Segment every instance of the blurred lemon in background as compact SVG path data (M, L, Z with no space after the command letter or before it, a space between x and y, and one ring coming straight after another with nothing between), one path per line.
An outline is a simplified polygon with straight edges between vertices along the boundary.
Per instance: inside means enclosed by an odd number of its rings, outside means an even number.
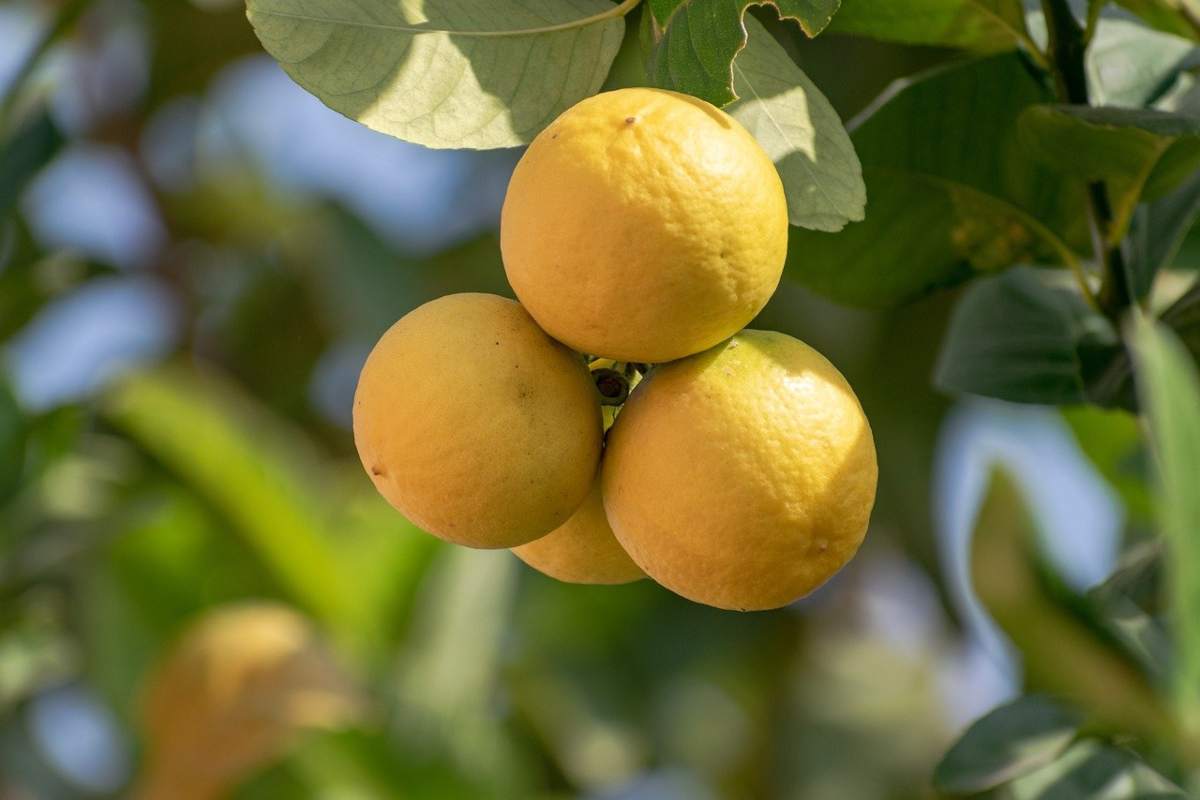
M141 800L209 800L225 796L230 789L280 755L299 728L336 728L357 718L360 704L353 688L307 620L289 608L271 603L244 603L211 610L188 629L146 682L143 726L151 749L135 796Z

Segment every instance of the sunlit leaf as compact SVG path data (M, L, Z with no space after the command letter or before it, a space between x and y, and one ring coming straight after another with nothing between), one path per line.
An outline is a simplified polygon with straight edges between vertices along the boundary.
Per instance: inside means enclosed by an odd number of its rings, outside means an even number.
M624 29L623 15L636 4L630 0L616 6L603 0L400 0L313 2L306 0L248 0L247 14L264 46L296 82L333 109L373 129L430 147L487 149L525 144L564 109L599 90L620 45Z
M743 95L737 84L732 64L735 57L746 46L748 33L753 32L746 20L746 9L759 0L656 0L649 5L654 17L653 40L649 57L648 71L655 85L697 96L720 107ZM816 36L826 27L838 8L840 0L769 0L784 20L795 21L808 36Z
M745 20L750 41L734 62L734 86L739 98L725 109L753 134L776 164L784 184L791 224L805 228L828 231L839 231L849 222L863 220L866 192L857 155L839 117L828 101L767 31L753 17Z

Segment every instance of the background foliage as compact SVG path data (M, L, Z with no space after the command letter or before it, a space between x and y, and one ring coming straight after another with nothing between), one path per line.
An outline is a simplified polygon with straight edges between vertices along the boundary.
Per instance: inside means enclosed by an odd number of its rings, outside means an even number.
M191 620L238 600L273 599L304 613L322 633L369 710L349 723L302 734L239 787L238 797L924 798L943 795L1027 798L1159 798L1197 788L1200 666L1200 390L1194 366L1200 347L1200 174L1200 10L1193 0L1025 3L1009 0L782 0L768 7L713 0L415 2L15 0L0 11L0 798L125 797L153 748L142 717L146 678ZM880 494L864 553L817 595L777 612L741 616L689 604L648 583L601 589L555 584L503 553L452 550L409 526L373 493L352 452L347 413L358 367L378 334L410 308L448 291L505 292L496 235L499 201L519 149L559 111L596 89L656 84L724 104L768 150L783 175L793 227L785 283L756 323L809 340L848 374L872 422L880 455Z

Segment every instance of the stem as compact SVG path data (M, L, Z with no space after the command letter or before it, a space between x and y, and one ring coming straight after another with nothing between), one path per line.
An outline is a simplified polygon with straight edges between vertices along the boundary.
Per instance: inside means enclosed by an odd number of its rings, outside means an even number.
M1058 96L1062 102L1078 105L1090 105L1085 60L1087 44L1086 32L1075 17L1066 0L1041 0L1049 38L1049 49ZM1134 303L1123 253L1119 243L1113 247L1108 244L1114 217L1104 182L1093 182L1087 186L1087 211L1095 259L1101 270L1101 286L1097 300L1101 311L1116 323L1123 311Z
M65 33L69 30L89 4L91 0L66 0L59 7L50 25L27 54L12 78L0 102L0 131L6 128L8 120L19 99L23 86L52 45Z

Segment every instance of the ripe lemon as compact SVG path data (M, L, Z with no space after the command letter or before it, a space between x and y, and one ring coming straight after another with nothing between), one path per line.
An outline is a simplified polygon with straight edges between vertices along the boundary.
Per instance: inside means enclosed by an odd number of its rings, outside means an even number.
M595 478L601 452L602 420L597 393L583 360L546 335L517 302L488 294L456 294L434 300L407 314L380 339L363 368L354 400L354 437L362 463L383 496L415 524L450 542L481 548L513 547L534 540L564 523L584 501Z
M565 582L587 584L619 584L631 582L645 577L644 573L628 556L617 541L605 516L598 479L585 502L567 522L546 536L511 550L525 563L547 575Z
M548 333L578 351L625 361L664 362L704 350L727 338L747 324L767 302L779 282L787 250L787 208L781 181L770 158L737 121L708 103L686 95L656 89L634 88L598 94L568 109L535 138L514 171L503 206L500 245L509 282L529 312Z
M150 674L146 687L143 721L150 750L145 771L134 794L140 800L212 800L226 796L233 787L282 752L300 728L336 728L361 715L361 699L308 621L287 607L269 603L242 603L210 611L185 632L164 661Z
M779 333L746 331L712 350L655 369L633 394L611 428L602 476L602 490L608 518L621 545L650 577L684 597L724 609L759 610L783 606L817 588L853 556L864 537L875 495L877 468L872 434L858 400L841 374L819 353L798 340Z

